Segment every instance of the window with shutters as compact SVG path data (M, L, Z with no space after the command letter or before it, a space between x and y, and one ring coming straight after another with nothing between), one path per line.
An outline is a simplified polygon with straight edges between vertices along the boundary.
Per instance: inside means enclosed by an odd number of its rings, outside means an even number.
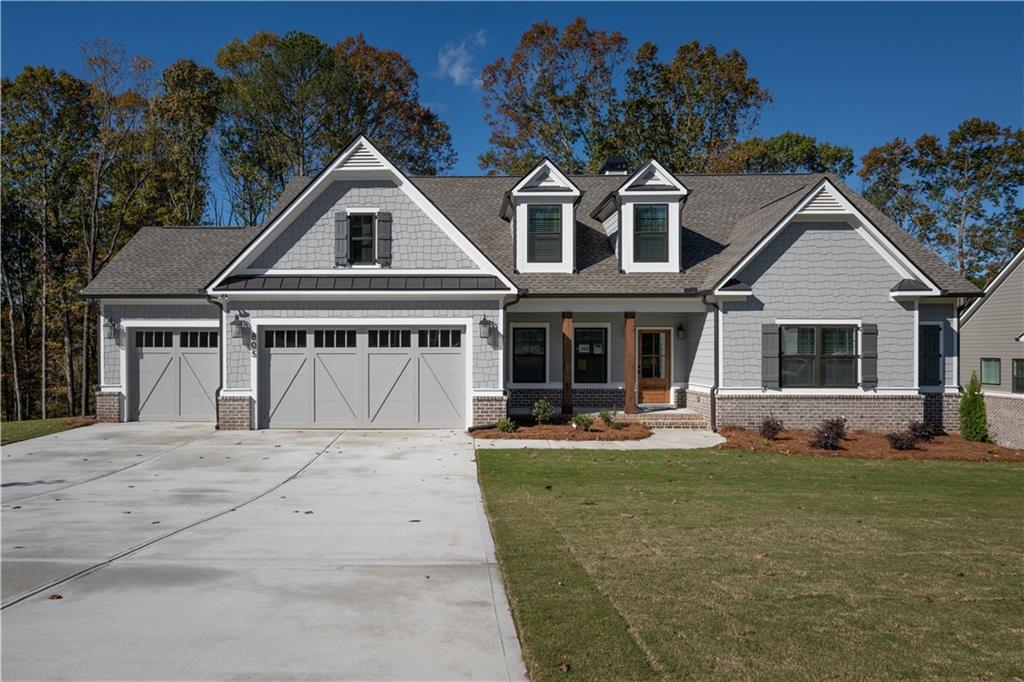
M808 387L842 388L857 386L857 328L853 326L784 326L780 328L781 341L780 386L789 388Z
M375 241L374 226L375 216L371 214L349 214L348 219L349 233L348 237L349 249L349 262L353 265L375 265Z
M531 263L559 263L562 259L562 210L560 205L529 205L527 209L527 261Z
M645 263L667 263L669 259L668 232L668 204L636 204L634 208L634 261Z

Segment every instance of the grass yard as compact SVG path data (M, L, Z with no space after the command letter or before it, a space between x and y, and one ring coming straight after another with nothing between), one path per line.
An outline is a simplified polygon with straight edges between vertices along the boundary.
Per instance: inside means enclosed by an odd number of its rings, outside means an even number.
M528 669L534 679L887 679L897 677L1011 679L1024 673L1024 464L834 459L721 450L677 451L567 451L478 450L481 483Z
M94 422L91 418L75 417L60 417L58 418L6 422L0 422L0 445L4 445L88 425Z

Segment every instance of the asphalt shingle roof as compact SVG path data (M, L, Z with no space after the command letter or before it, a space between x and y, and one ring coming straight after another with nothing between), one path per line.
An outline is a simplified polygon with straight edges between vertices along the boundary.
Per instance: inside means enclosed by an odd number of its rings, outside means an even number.
M205 287L223 268L259 232L258 228L188 227L143 227L99 273L82 293L91 297L128 296L203 296Z
M518 288L526 290L528 295L682 295L711 291L822 179L826 177L913 262L949 295L978 295L977 289L951 269L940 258L835 177L822 174L753 174L745 175L678 175L678 180L690 190L681 214L681 273L623 273L603 225L590 214L612 192L622 184L622 176L569 176L583 193L576 213L577 269L575 273L516 273L510 224L498 215L504 197L522 178L507 176L422 176L409 178ZM84 295L197 295L263 228L143 228L86 289ZM299 176L290 181L263 226L269 225L313 180Z

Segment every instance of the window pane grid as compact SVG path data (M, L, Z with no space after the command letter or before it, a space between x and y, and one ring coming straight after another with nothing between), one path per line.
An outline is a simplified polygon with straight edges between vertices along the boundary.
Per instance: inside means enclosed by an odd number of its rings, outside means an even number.
M780 385L784 387L821 387L836 388L857 386L857 369L856 326L830 327L808 327L781 327L781 333Z
M418 346L421 348L457 348L461 347L461 330L442 329L440 330L418 330Z
M327 330L314 330L314 347L321 348L353 348L356 344L356 335L355 330L327 329Z
M369 214L355 214L349 216L350 263L360 265L366 265L375 263L374 252L374 216Z
M411 347L411 330L370 330L368 334L368 345L372 348L407 348Z
M169 331L136 331L135 343L137 347L148 348L169 348L173 346L173 333Z
M514 383L542 383L546 381L546 328L514 328L513 333L512 363Z
M1001 382L1001 359L997 358L981 358L981 383L987 385L999 385Z
M668 206L663 204L658 205L638 205L634 207L634 260L638 262L668 262Z
M577 328L575 333L574 346L574 382L579 383L607 383L607 330L603 328Z
M532 262L560 262L562 258L561 234L562 230L562 210L560 205L534 205L527 207L527 261Z

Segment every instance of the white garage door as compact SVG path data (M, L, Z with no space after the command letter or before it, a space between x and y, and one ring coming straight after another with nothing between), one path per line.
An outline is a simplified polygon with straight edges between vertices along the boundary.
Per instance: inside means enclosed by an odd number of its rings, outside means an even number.
M197 330L154 330L136 331L132 340L129 398L130 402L129 418L144 421L216 421L216 392L219 382L219 336L217 331Z
M449 328L399 329L310 328L306 329L267 329L262 333L260 425L281 428L309 427L342 428L460 428L465 425L466 372L462 330Z

